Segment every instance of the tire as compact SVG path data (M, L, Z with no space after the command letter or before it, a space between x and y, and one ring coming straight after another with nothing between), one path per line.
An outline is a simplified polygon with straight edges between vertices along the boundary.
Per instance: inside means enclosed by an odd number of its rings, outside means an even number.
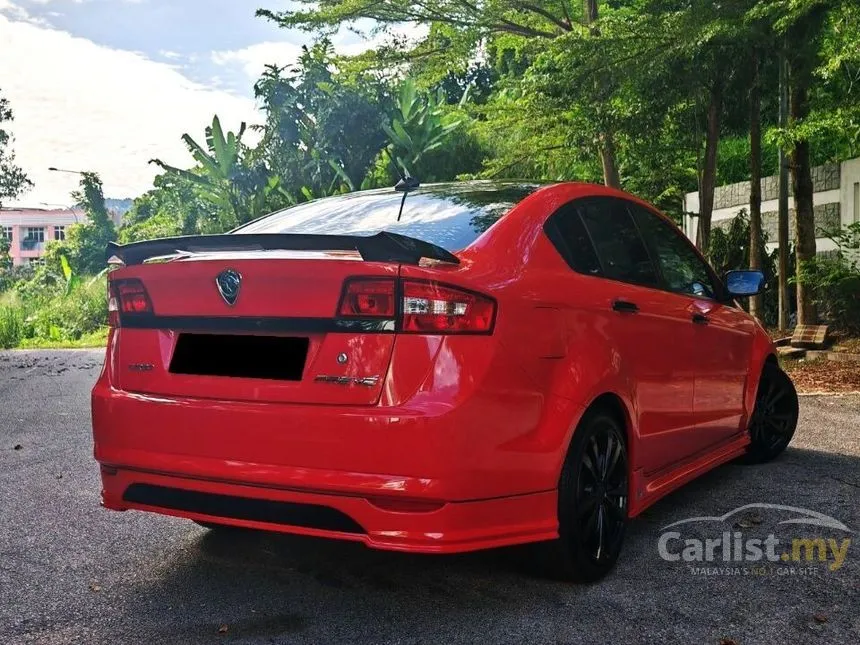
M757 392L755 407L750 420L749 429L751 441L744 459L745 463L764 463L773 459L784 451L791 441L797 425L799 409L797 393L791 379L776 364L766 363L763 369Z
M628 492L628 469L625 433L617 418L603 410L596 410L586 414L576 430L563 466L559 483L558 502L559 538L539 545L538 557L544 574L553 578L582 583L595 582L608 574L615 565L622 547L627 520Z

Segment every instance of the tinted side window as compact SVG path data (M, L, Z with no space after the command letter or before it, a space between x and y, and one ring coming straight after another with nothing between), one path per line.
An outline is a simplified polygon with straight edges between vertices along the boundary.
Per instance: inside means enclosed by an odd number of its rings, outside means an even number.
M577 208L593 243L605 277L622 281L649 286L657 286L659 281L655 270L635 223L623 202L613 199L594 199L577 203Z
M664 280L669 289L678 293L715 298L716 291L709 269L694 250L692 246L675 228L658 216L638 206L631 205L631 209L635 214L639 226L650 245L657 261Z
M560 208L548 219L544 228L547 235L559 251L562 256L575 271L590 275L598 275L600 271L600 265L592 243L579 215L575 203L568 203Z

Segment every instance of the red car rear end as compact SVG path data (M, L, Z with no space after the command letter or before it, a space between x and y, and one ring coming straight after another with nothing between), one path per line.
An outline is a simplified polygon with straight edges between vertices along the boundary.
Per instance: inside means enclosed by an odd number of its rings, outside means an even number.
M242 250L242 233L235 234L237 249L173 255L168 261L128 265L110 273L112 328L105 367L93 394L95 454L102 467L105 506L119 510L134 508L188 517L195 520L361 540L375 547L431 552L460 551L554 537L554 498L550 481L535 486L504 446L530 425L536 410L532 384L518 374L494 333L498 303L479 281L487 268L431 259L420 262L364 261L358 251ZM231 281L240 281L232 304L224 292Z

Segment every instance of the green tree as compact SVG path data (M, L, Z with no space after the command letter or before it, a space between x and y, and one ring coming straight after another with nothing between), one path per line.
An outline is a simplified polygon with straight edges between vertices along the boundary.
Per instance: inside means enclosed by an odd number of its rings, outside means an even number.
M382 128L389 101L387 85L359 71L351 73L343 69L335 57L330 41L324 38L309 47L304 47L296 65L289 68L268 67L255 86L255 93L266 115L263 138L254 154L267 161L297 198L308 198L359 189L386 141Z
M155 177L152 189L134 200L132 206L123 219L123 226L119 232L119 239L124 243L175 235L187 235L224 232L232 224L223 224L220 210L200 190L197 184L176 173L165 172Z
M408 22L430 26L430 35L426 41L413 47L407 57L414 59L433 57L448 62L453 55L461 57L457 65L461 70L469 65L463 61L473 60L489 45L500 39L508 43L512 49L540 47L529 43L533 41L551 41L561 36L580 30L583 22L589 23L591 31L600 31L594 23L597 17L597 0L585 0L579 19L564 0L536 3L514 0L492 0L478 4L460 0L432 0L419 4L395 0L299 0L293 8L283 11L259 10L257 14L266 17L287 28L297 28L323 33L342 26L353 26L362 19L370 19L383 28ZM607 184L616 184L617 177L610 136L603 132L594 143L600 153L607 173L604 178ZM446 65L442 63L435 66L437 70L445 69Z
M8 270L12 267L12 260L10 254L10 241L4 236L0 236L0 272Z
M14 153L11 149L12 136L1 124L13 121L14 116L7 99L0 95L0 206L4 200L13 199L31 187L32 183L20 167L15 164Z
M248 148L242 144L242 137L247 127L243 122L237 134L229 130L226 135L216 114L210 126L206 128L206 147L199 144L187 133L182 138L197 165L188 170L175 167L157 159L151 161L166 171L196 186L200 195L217 208L220 228L226 230L270 212L273 204L279 206L291 203L291 197L283 188L279 177L270 173L263 162L254 163L250 156Z
M117 240L116 227L106 207L101 179L96 172L83 172L79 189L71 194L78 206L85 211L87 222L71 225L66 232L66 239L61 242L49 242L46 249L46 262L48 269L58 276L65 273L62 258L65 258L74 275L93 275L102 271L106 262L105 252L108 243Z

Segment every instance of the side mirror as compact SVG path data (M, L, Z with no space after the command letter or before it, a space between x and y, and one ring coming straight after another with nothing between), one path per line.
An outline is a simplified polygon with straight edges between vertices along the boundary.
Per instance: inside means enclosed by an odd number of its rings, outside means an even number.
M766 286L766 279L762 271L755 270L733 270L727 272L724 277L724 283L730 296L735 298L748 297L757 295L763 292Z

